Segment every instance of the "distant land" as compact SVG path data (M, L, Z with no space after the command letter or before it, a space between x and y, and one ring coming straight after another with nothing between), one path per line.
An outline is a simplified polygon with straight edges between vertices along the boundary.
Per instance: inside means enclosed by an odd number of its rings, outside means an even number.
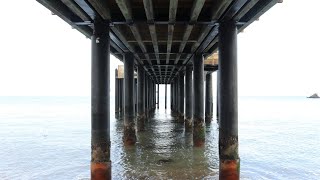
M314 94L306 98L320 98L317 94L318 93L314 93Z

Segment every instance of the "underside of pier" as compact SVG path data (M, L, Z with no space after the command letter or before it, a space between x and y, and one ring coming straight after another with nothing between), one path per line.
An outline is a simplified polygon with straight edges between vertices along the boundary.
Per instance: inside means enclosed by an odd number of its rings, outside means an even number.
M124 118L124 130L123 143L127 146L134 146L136 142L136 133L144 130L144 124L148 119L149 112L159 106L159 84L170 84L171 104L171 109L174 113L178 123L185 123L186 130L193 133L193 146L203 147L205 143L205 122L210 124L212 117L213 102L212 95L212 84L211 72L218 70L218 83L217 102L219 118L219 137L220 179L239 179L240 160L238 152L238 115L237 92L237 34L243 30L281 0L36 0L92 41L92 82L91 121L92 126L91 155L91 179L111 179L110 138L110 53L124 62L124 70L116 69L116 113L121 113ZM135 81L135 70L138 77ZM204 91L204 83L206 79L206 85Z
M186 65L192 65L192 57L197 53L202 54L207 57L218 49L218 33L219 22L226 21L233 21L237 24L238 32L242 31L246 27L261 16L265 12L275 4L279 0L170 0L81 0L37 0L42 4L69 24L90 39L93 34L93 21L100 19L110 26L110 30L109 35L111 39L109 52L123 61L123 54L130 52L134 54L135 65L142 65L146 72L156 83L163 84L169 84L178 74L178 72L184 70Z

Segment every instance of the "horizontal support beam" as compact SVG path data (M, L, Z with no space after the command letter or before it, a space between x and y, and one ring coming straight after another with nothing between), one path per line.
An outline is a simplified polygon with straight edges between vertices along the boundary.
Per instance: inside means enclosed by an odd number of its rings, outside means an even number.
M214 26L219 25L219 22L217 20L211 21L198 21L194 22L186 21L177 21L173 22L169 21L155 21L149 22L146 20L142 20L144 21L133 21L129 22L125 21L113 21L115 22L106 21L108 22L110 26L119 25L126 25L130 26L135 25L201 25ZM79 25L90 25L93 23L90 21L84 21L82 22L74 22L74 24ZM238 22L235 24L240 25L246 24L246 22Z

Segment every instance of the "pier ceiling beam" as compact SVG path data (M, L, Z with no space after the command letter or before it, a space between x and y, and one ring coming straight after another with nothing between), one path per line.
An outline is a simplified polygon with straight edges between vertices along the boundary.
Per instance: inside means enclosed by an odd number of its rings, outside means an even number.
M119 0L63 0L59 1L47 0L36 0L39 2L74 28L82 33L87 37L91 37L93 30L93 19L98 18L109 24L110 28L111 45L110 52L121 60L123 54L130 52L134 54L136 65L159 65L147 70L145 69L150 77L154 78L156 83L170 83L174 77L178 75L178 72L185 69L184 67L176 67L172 69L159 66L168 64L179 65L192 64L191 58L197 53L203 54L206 56L217 50L218 46L218 38L219 34L218 29L219 23L231 20L237 22L237 26L240 32L257 19L280 0L223 0L207 1L203 0L185 1L170 0L166 1L139 0L135 1ZM155 77L155 73L161 73L163 72L170 77Z
M133 20L132 9L130 2L131 1L123 0L116 0L116 2L121 11L123 16L127 22L131 22ZM133 36L134 36L137 41L140 48L143 53L146 53L147 51L145 44L142 42L142 38L138 28L137 25L133 25L135 24L129 26L129 27L131 31ZM144 55L147 60L150 65L151 63L150 58L148 54L146 54ZM155 71L153 67L152 69L153 75Z
M159 51L158 40L157 36L156 27L154 23L153 24L154 18L154 9L153 5L152 0L143 0L144 7L147 19L148 25L149 30L155 55L157 60L157 64L159 65L160 64ZM158 82L162 79L160 78L162 77L158 78ZM161 73L161 68L159 68L158 69ZM144 44L144 41L143 43L141 39L141 43Z
M172 46L173 35L174 29L174 25L172 24L168 24L167 44L166 51L167 52L166 57L166 64L169 64L170 54ZM174 22L176 19L176 15L177 11L178 1L174 0L170 0L169 11L169 20L170 22ZM165 73L167 74L168 69L166 66ZM169 81L169 78L166 78L166 81Z
M92 57L91 82L91 179L96 180L101 178L104 179L111 179L111 171L110 148L110 96L109 92L110 86L110 47L109 26L101 21L95 20L94 26L94 30L93 34L91 38Z
M238 109L237 74L237 27L233 21L228 21L220 24L219 31L219 73L218 77L219 87L218 91L219 97L219 126L220 124L219 133L219 155L220 163L219 170L220 168L219 179L239 179L240 173L240 160L238 150Z
M111 29L109 33L111 39L110 46L110 52L121 60L124 54L130 52L134 54L135 60L135 65L141 65L147 73L156 83L163 84L169 84L173 78L177 76L180 71L185 70L185 65L192 64L191 58L197 53L203 54L205 57L216 51L218 47L219 23L231 20L237 23L237 27L241 31L277 3L279 0L217 0L213 1L197 0L191 2L171 0L165 1L139 0L135 1L117 0L103 1L105 0L63 0L59 1L45 0L36 0L38 1L73 27L88 37L92 35L93 24L93 19L98 18L108 23ZM161 65L176 65L171 68ZM150 69L144 67L152 65Z
M195 22L196 22L205 3L205 0L195 0L193 3L190 13L190 22ZM179 53L182 53L184 50L187 42L190 36L192 31L193 31L194 25L191 23L192 24L188 24L186 27L182 37L182 41L179 46ZM175 59L174 64L178 64L179 60L180 60L181 56L182 55L178 54ZM173 71L172 70L171 76L173 75ZM180 72L182 68L180 68L179 70Z

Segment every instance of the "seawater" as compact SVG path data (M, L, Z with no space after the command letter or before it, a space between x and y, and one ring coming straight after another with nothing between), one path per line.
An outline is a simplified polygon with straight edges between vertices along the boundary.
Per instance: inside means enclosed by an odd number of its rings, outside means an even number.
M0 179L55 179L90 179L90 97L0 97ZM239 97L239 150L241 161L241 179L320 179L320 100L301 97ZM192 143L192 134L185 132L182 124L176 123L169 109L164 109L164 102L160 100L160 110L155 110L147 123L145 132L137 134L138 141L135 147L125 148L122 144L122 130L123 121L121 116L115 116L113 99L111 99L111 148L112 170L113 179L217 179L219 163L218 152L218 126L215 118L210 125L206 126L206 146L202 148L193 148Z

